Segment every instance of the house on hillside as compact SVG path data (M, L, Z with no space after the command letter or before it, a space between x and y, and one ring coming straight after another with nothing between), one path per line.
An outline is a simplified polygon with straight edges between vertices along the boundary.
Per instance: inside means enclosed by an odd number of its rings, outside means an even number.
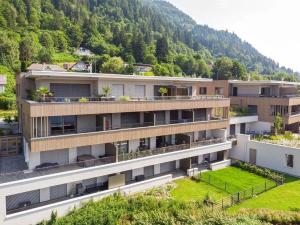
M81 56L87 56L89 57L94 56L94 53L90 51L90 50L83 47L81 47L75 51L75 54Z
M1 75L0 73L0 94L4 93L5 91L5 85L7 84L7 80L5 75Z
M48 71L63 72L66 70L57 65L49 64L40 64L34 63L30 65L27 69L29 71Z
M136 72L148 72L152 70L153 66L154 65L148 64L143 64L137 63L132 65L134 66Z
M80 61L78 62L71 67L70 70L76 72L91 72L92 67L91 66L89 62Z

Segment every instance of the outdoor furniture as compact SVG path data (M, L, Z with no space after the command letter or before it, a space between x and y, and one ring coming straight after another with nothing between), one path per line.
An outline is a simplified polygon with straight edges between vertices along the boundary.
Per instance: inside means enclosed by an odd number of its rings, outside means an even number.
M85 154L87 155L83 155L77 156L77 162L80 162L78 163L82 162L83 167L88 167L95 166L95 159L97 158L91 155Z
M59 164L57 163L52 163L46 162L48 163L43 163L35 167L36 170L41 170L51 168L57 167Z

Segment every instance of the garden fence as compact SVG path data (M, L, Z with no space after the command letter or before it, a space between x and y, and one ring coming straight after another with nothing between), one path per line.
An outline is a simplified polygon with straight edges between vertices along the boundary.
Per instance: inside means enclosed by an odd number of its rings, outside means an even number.
M230 195L221 199L217 201L206 202L206 203L212 210L225 209L241 202L245 200L250 199L260 194L276 187L281 184L273 181L267 180L265 180L265 182L258 185L255 185L247 189L242 190L238 187L237 186L230 183L222 180L209 174L203 174L199 176L200 180L209 184L230 194Z

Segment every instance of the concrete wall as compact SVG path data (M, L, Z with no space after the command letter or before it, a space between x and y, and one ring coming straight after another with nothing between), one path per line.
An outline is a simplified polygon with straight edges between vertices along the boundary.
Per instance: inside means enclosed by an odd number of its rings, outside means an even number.
M99 200L110 195L114 193L119 192L129 195L166 184L172 180L172 175L167 175L136 183L117 188L84 196L48 205L34 209L29 210L5 216L5 209L1 208L4 204L5 207L5 198L3 198L1 194L0 197L0 224L7 225L11 225L22 224L26 225L39 223L43 220L49 220L51 215L52 210L57 212L58 216L62 216L66 214L75 207L79 207L85 202L92 200Z
M294 148L266 143L254 141L251 141L249 135L237 135L237 145L233 147L230 153L230 158L237 159L242 161L249 162L249 153L250 149L256 149L257 153L256 158L256 165L292 175L300 177L300 164L298 163L300 160L300 153L299 148ZM294 156L294 166L295 167L291 168L286 165L286 155L288 154Z

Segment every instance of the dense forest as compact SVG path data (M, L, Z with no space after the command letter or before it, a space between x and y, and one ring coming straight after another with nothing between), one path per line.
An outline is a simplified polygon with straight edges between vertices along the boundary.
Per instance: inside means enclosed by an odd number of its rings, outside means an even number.
M272 60L262 55L248 43L244 42L234 34L224 31L217 31L206 26L197 25L195 21L172 5L164 1L138 0L0 0L0 72L7 75L9 84L6 90L6 95L11 96L14 92L14 73L24 71L33 62L57 63L72 62L79 60L73 53L79 46L86 47L96 54L91 61L95 64L96 72L110 72L133 73L131 65L136 62L154 65L153 74L158 75L182 76L191 75L206 77L213 77L217 79L228 79L232 78L245 79L251 74L256 79L260 78L259 73L273 75L277 78L294 79L292 70L281 68ZM124 69L124 62L130 65Z

